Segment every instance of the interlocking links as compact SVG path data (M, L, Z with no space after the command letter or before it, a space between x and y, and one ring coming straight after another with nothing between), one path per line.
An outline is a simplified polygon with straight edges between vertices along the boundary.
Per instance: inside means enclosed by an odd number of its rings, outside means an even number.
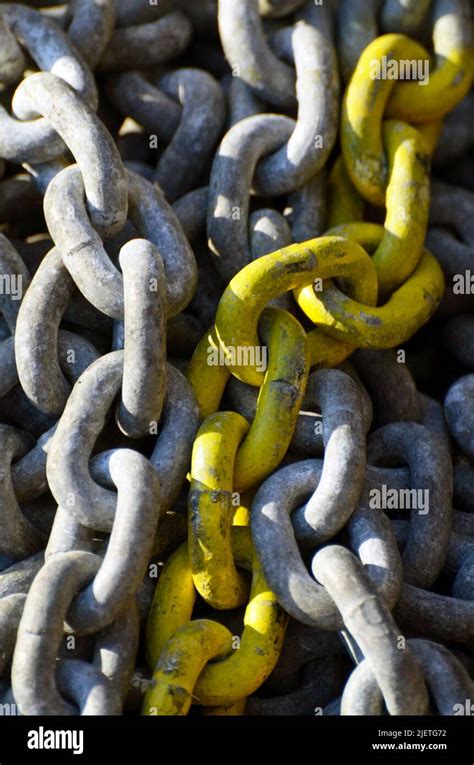
M116 15L115 8L113 0L74 0L72 20L68 28L68 37L74 44L90 67L94 68L100 59L112 36Z
M2 3L2 15L14 35L33 59L40 70L52 72L63 79L82 96L87 103L93 108L97 106L98 100L97 88L90 70L81 58L76 55L77 51L72 47L68 38L55 23L48 19L38 11L21 4L11 3ZM27 116L28 102L16 93L14 97L14 111L19 119L30 119L41 116L37 113ZM20 113L16 112L19 107Z
M379 191L385 194L386 215L384 225L384 235L373 257L379 281L379 288L382 294L388 292L399 286L412 272L421 258L428 217L429 203L429 157L423 146L423 140L418 131L403 122L387 121L382 124L383 140L387 150L388 168L388 180L385 193L380 186ZM371 167L372 159L367 156L366 149L361 148L361 153L356 162L357 169L353 172L352 160L344 149L345 160L353 181L363 196L366 189L357 183L365 172L364 167ZM377 144L371 140L367 145L368 151L375 155ZM343 138L343 149L346 144Z
M101 234L110 236L122 228L126 220L127 212L127 189L125 173L118 151L109 133L92 110L63 80L53 74L39 73L30 76L17 88L17 93L22 89L60 135L76 159L81 170L91 221ZM28 148L28 156L31 161L31 153Z
M197 266L193 251L171 207L169 206L159 188L137 174L130 171L127 173L129 194L129 220L142 237L149 240L158 247L164 266L166 278L168 317L174 316L182 311L191 300L196 290L197 282Z
M393 423L380 429L368 438L368 460L377 464L390 457L408 462L410 469L410 485L417 490L423 488L425 497L428 501L428 506L419 507L417 502L410 518L410 534L403 554L404 576L405 581L419 587L430 587L441 571L447 554L448 541L452 522L452 469L448 453L444 449L438 439L425 428L415 423Z
M434 70L430 71L428 83L421 89L416 82L398 82L390 96L386 111L386 116L418 123L428 122L444 116L458 104L469 90L472 80L471 54L472 50L472 31L469 7L467 0L433 0L433 44L436 62ZM411 53L403 57L408 59L420 57Z
M326 279L332 277L360 280L361 289L366 294L370 289L376 296L376 278L370 258L358 245L340 237L322 237L304 243L293 245L261 258L246 266L231 282L223 294L216 315L216 333L223 351L227 348L258 347L257 325L261 312L268 301L290 290L309 285L316 279ZM252 385L261 386L264 374L258 371L255 364L241 365L232 363L229 370L239 379Z
M257 550L270 585L287 612L305 624L331 630L341 629L341 623L324 590L308 574L299 552L289 515L317 490L323 469L322 461L309 460L285 467L269 478L258 491L252 505L251 527ZM391 607L397 602L402 584L402 564L388 520L378 511L374 514L362 507L349 519L349 527L354 550L358 553L376 587L378 592ZM399 486L390 474L395 471L373 472L374 468L368 467L365 492L368 498L371 488L381 489L382 485ZM366 538L377 539L377 545L363 546ZM400 489L405 487L406 479L401 475Z
M385 199L385 189L389 163L383 154L382 134L383 118L386 108L387 101L395 85L395 80L386 78L376 78L371 75L374 64L384 56L397 61L401 59L428 60L428 54L419 44L401 35L386 35L375 40L365 50L358 62L357 68L345 93L341 119L341 142L344 159L352 181L364 198L376 205L383 206ZM427 172L427 152L421 135L413 129L409 132L409 126L403 125L415 144L411 163L416 168L416 149L423 160L419 172L424 171L425 179Z
M222 659L232 651L232 634L222 625L216 622L204 619L191 621L176 631L166 644L154 669L150 689L146 692L142 713L150 715L184 715L188 713L195 695L195 685L201 673L211 659Z
M220 38L227 60L231 66L239 64L239 75L255 92L261 98L279 109L296 106L295 91L295 76L293 70L272 52L265 39L259 15L258 0L243 0L237 3L233 0L219 0L218 7L219 11L218 16Z
M214 150L222 131L225 114L224 101L221 88L217 82L206 72L196 69L181 69L160 79L159 84L164 93L174 100L179 100L182 107L182 113L180 123L170 143L161 156L153 177L170 201L174 201L185 193L194 189Z
M45 197L45 214L51 234L76 285L97 309L114 318L123 319L124 313L123 277L111 261L97 232L93 215L89 216L84 199L85 179L77 166L71 166L60 172L49 184ZM172 316L179 312L190 300L196 285L196 264L193 253L174 214L157 188L134 173L128 172L129 217L138 232L157 246L163 261L166 277L167 315ZM65 205L67 212L64 216Z
M223 531L223 518L227 518L228 533L230 534L230 502L233 490L242 491L256 485L281 462L291 440L302 400L308 372L308 364L305 334L298 322L287 313L273 308L266 308L262 316L261 325L262 336L268 349L270 359L264 382L261 388L254 419L247 435L248 425L238 414L233 422L231 412L208 418L201 427L195 445L195 453L199 467L199 484L191 485L189 539L195 541L190 550L197 590L215 607L235 607L246 591L231 572L233 565L227 565L218 557L214 546L214 540L220 541ZM213 584L207 582L211 576L210 565L215 569L216 587L219 577L225 576L234 595L226 595L235 605L222 605L226 600L216 600L209 591ZM231 559L230 536L224 550L226 559ZM203 584L196 580L196 566L202 572ZM221 506L221 514L216 513L215 505ZM220 588L223 593L227 590L222 582ZM193 479L197 478L193 467L191 473ZM212 448L218 449L215 455Z
M42 0L0 4L0 520L0 702L26 714L126 714L211 716L300 714L454 714L472 699L471 665L474 634L474 471L472 281L474 236L469 124L472 108L471 20L467 0L325 0L158 0ZM336 55L347 83L340 146L335 147L341 99ZM429 187L431 158L437 179ZM337 50L332 26L338 16Z
M71 393L48 450L47 472L49 485L59 505L66 506L81 524L105 531L110 531L115 517L116 494L97 484L92 478L89 467L89 460L94 444L104 425L105 419L122 382L123 351L116 351L102 357L85 371ZM168 366L167 385L167 397L164 410L163 427L150 459L151 463L145 470L153 477L155 469L164 479L161 508L163 512L167 511L177 495L184 479L198 422L192 394L179 372Z
M268 351L269 361L264 381L260 389L255 416L251 424L250 431L239 447L235 461L234 490L243 491L255 486L276 468L285 454L291 441L302 402L309 370L309 364L305 332L298 321L284 310L267 307L264 311L260 321L261 335Z
M98 97L94 80L88 67L77 54L66 36L56 24L37 11L18 4L4 3L2 7L3 17L14 34L26 49L41 70L50 71L67 83L84 99L85 109L96 109ZM17 89L14 95L12 106L15 117L11 117L4 107L0 107L0 155L15 162L28 161L40 162L55 158L62 154L65 148L63 141L57 134L56 127L44 119L38 120L33 119L43 114L40 109L41 105L32 101L32 94L26 89L24 80Z
M360 494L365 475L365 430L362 415L361 399L356 385L347 375L337 370L326 370L311 374L308 381L305 401L305 407L311 402L315 406L319 405L322 417L325 452L323 472L318 487L308 502L294 513L292 519L296 538L306 544L314 546L332 538L344 525L354 510Z
M105 686L111 686L121 701L121 709L127 695L139 642L139 615L137 606L132 599L110 625L96 634L94 644L94 651L91 665L82 661L63 659L59 662L57 677L58 689L62 695L75 700L79 708L83 708L95 692L95 685L106 680Z
M427 227L429 204L429 158L420 132L403 122L385 121L378 136L364 136L364 127L359 128L349 116L342 124L342 143L345 162L353 183L364 197L373 203L386 206L385 235L374 255L381 293L387 293L400 285L413 271L420 259ZM388 157L388 167L386 176L384 155L381 145L381 133L383 135ZM374 117L366 122L374 131ZM388 185L384 182L388 176Z
M349 631L356 640L383 693L388 712L392 714L426 714L428 707L428 694L420 671L409 649L400 650L398 646L399 631L387 606L381 598L377 596L367 574L362 565L354 555L344 547L332 545L321 549L312 560L312 569L314 574L334 600Z
M88 464L95 441L104 426L105 418L122 382L123 360L123 351L117 351L103 356L87 369L71 392L49 449L47 464L47 475L49 486L58 504L68 508L81 524L105 531L111 531L115 516L116 495L95 483L91 478Z
M191 467L191 484L188 499L189 553L194 583L201 596L214 608L223 609L235 608L245 603L248 595L248 584L235 567L231 545L231 533L233 510L233 481L235 456L239 445L248 432L249 426L244 418L234 412L220 412L207 418L199 429L194 443Z
M141 73L136 71L129 71L110 76L106 79L106 93L111 102L123 116L130 116L152 134L156 135L159 140L170 141L178 128L182 113L179 104L151 82Z
M310 379L291 443L291 451L297 454L320 457L324 452L324 427L321 414L314 411L321 406L314 403L318 400L315 394L315 379L313 374ZM350 410L353 406L353 412L355 420L354 427L358 427L357 422L360 418L364 432L370 429L373 417L373 410L371 401L355 370L349 362L344 362L338 366L338 370L351 377L356 386L357 392L351 387L347 387L345 378L342 374L336 384L336 393L342 397ZM234 390L239 394L243 389L248 396L255 395L256 389L245 385L233 378L229 386L229 392L232 402L239 412L245 416L252 417L251 413L247 414L245 409L241 409L241 395L234 395ZM322 386L322 378L318 381ZM348 416L348 422L353 420ZM346 389L347 395L342 392Z
M426 640L410 639L407 644L420 668L440 714L449 716L455 713L456 705L464 706L472 691L472 682L466 670L458 659L442 646ZM382 714L384 696L368 663L365 659L352 673L346 685L341 702L341 715L353 715Z
M22 302L19 313L15 335L15 355L19 378L23 389L30 399L41 411L58 416L62 413L70 391L70 386L61 369L57 349L59 327L66 306L74 292L74 284L64 266L61 254L53 248L42 261Z
M20 705L24 714L55 714L66 715L77 714L77 708L61 697L56 685L55 672L58 653L63 634L63 623L70 604L74 596L82 586L86 585L99 569L101 561L99 557L90 553L70 552L54 556L49 560L37 575L30 589L20 623L12 668L12 685L16 703ZM120 699L104 675L102 681L97 678L92 693L87 694L86 704L81 710L81 714L120 714Z
M237 564L252 572L252 580L249 600L244 617L244 628L240 640L240 647L226 660L218 664L208 666L200 677L195 687L196 703L208 706L225 705L251 695L264 681L274 668L281 651L287 622L287 618L268 585L255 552L248 529L244 528L236 528L233 532L233 544L234 556Z
M160 503L160 484L156 472L144 456L131 450L121 449L111 456L110 471L118 492L116 513L109 541L102 565L92 583L85 588L71 606L67 618L68 630L78 634L91 634L111 623L134 595L146 572L157 524L162 511Z
M403 586L403 564L397 545L397 540L391 523L383 511L377 508L370 508L364 496L360 505L351 516L347 525L347 529L351 549L357 555L364 566L379 596L391 610L399 601ZM378 487L387 486L387 482L376 481L371 482L369 477L366 483L369 493L378 483ZM369 466L367 473L370 478L373 471ZM393 470L385 472L393 474ZM404 481L403 488L408 484Z
M352 343L357 347L382 349L396 346L410 338L432 315L442 298L444 287L443 274L436 260L428 251L424 251L421 260L409 278L392 294L384 305L376 307L374 293L362 303L344 294L331 282L326 282L322 291L315 291L312 285L295 290L295 296L301 308L311 320L334 338ZM328 236L346 236L369 251L373 251L375 242L382 241L371 261L375 265L376 254L383 249L383 228L374 224L353 223L339 226L328 232ZM385 264L379 265L377 276L379 283L384 282L383 276L393 269ZM401 249L397 254L403 258ZM370 293L365 284L366 295ZM359 293L364 289L361 285Z
M261 160L256 170L255 187L264 196L289 193L309 181L321 170L333 148L337 136L339 93L339 84L335 51L333 47L330 10L327 6L308 3L303 11L297 15L295 26L279 31L274 38L273 46L279 56L295 63L296 72L296 93L298 104L298 113L295 129L287 144L274 154Z
M297 14L295 26L280 30L273 39L273 46L279 54L296 65L296 92L298 103L297 124L283 147L272 147L267 151L276 152L260 161L256 170L254 187L262 195L277 195L290 192L312 179L323 166L334 144L337 130L338 98L338 82L336 60L332 42L330 13L328 8L308 3L305 9ZM271 79L276 71L262 67L262 60L258 63L257 68L250 66L245 50L249 46L263 46L269 57L275 58L262 37L258 43L254 32L242 46L236 45L235 28L229 37L234 47L227 52L231 66L239 68L240 77L254 87L255 78ZM221 4L220 17L223 25L231 23L230 19L224 20L227 14L242 14L246 18L258 13L253 0L240 6ZM291 70L277 58L277 62L292 79ZM241 109L240 118L255 112L255 109ZM250 31L247 27L242 33L246 39ZM234 111L233 125L238 121Z
M166 311L167 307L166 284L163 264L157 247L147 240L132 240L122 248L119 258L124 284L124 360L122 396L117 415L117 421L122 431L131 437L139 438L148 435L153 423L159 421L164 400L166 380Z
M181 373L170 364L166 366L166 390L163 410L159 425L159 434L149 458L151 464L161 478L161 501L162 513L168 512L177 498L185 480L190 464L193 443L199 424L199 414L191 387ZM110 460L116 449L111 449L97 455L90 463L90 476L103 486L113 489L114 485L110 475ZM83 480L88 481L87 477Z
M98 72L118 72L134 68L142 69L159 65L178 57L188 46L192 33L192 26L187 16L179 11L174 11L155 20L115 29L97 67Z
M250 193L256 165L261 156L280 148L290 137L295 127L295 121L280 115L265 114L247 118L239 122L226 133L215 155L210 178L207 229L210 250L216 255L215 264L222 277L227 282L252 260L248 236L248 221Z
M124 115L133 117L159 139L166 141L168 145L161 155L153 176L169 201L173 201L195 188L199 179L206 167L222 132L225 114L224 98L220 85L206 72L199 69L183 68L162 77L154 85L137 72L126 72L109 79L107 92L112 101Z
M399 82L394 86L393 79L370 78L370 73L373 62L385 55L388 60L399 61L431 61L428 52L413 40L402 35L391 34L376 38L374 11L377 3L355 3L350 0L341 4L339 19L343 61L343 72L346 80L355 69L349 90L357 84L362 111L365 103L372 111L375 105L376 123L381 116L386 102L385 116L423 124L438 119L452 110L468 91L471 83L470 56L471 35L468 6L465 0L435 0L433 17L433 43L436 56L436 65L421 89L417 82ZM370 90L375 101L368 100ZM350 28L353 34L345 34Z
M281 651L286 625L286 617L269 588L254 550L248 529L233 527L232 532L232 548L236 564L252 572L252 581L249 600L244 615L244 629L240 638L240 647L225 660L206 666L196 683L193 694L195 703L207 706L224 706L251 695L265 680L274 668ZM163 583L159 580L151 609L147 629L148 657L153 666L169 638L190 619L196 595L192 582L191 565L186 553L187 545L183 545L170 559L163 572L165 578Z

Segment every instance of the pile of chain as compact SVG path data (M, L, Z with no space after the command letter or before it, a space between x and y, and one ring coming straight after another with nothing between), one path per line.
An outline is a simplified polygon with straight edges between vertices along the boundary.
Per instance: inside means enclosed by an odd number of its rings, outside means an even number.
M200 715L367 715L472 714L474 697L474 108L471 10L468 0L199 0L39 0L0 5L0 705L22 715Z

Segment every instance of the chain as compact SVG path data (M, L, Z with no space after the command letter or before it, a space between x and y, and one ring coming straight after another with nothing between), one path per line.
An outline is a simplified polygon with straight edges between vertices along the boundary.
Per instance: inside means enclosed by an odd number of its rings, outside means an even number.
M0 445L0 701L24 715L250 715L453 715L473 698L474 576L474 324L472 136L472 21L467 0L323 0L159 0L76 0L64 3L0 2Z

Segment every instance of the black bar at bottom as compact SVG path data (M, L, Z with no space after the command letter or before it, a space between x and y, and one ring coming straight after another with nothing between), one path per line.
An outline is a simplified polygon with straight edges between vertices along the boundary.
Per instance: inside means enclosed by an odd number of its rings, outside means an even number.
M205 758L211 749L215 757L235 756L241 752L242 758L255 760L256 746L267 750L269 756L274 748L284 760L289 746L292 760L328 763L328 757L346 758L350 761L396 763L412 762L429 763L448 762L457 765L474 765L474 722L468 709L466 714L452 717L233 717L190 716L181 718L149 717L14 717L0 716L0 765L12 765L17 763L70 762L109 764L113 760L138 763L143 760L162 763L165 758L182 759L187 753Z

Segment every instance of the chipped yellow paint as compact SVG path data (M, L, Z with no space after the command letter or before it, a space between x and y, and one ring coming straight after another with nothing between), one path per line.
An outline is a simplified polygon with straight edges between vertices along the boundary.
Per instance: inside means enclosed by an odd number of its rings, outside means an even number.
M435 258L426 249L421 260L410 278L396 291L384 305L377 307L365 304L341 292L330 282L325 282L324 293L316 293L311 286L295 291L295 296L301 308L315 324L323 328L328 335L342 341L353 343L356 347L378 349L391 348L407 340L429 319L440 302L444 289L444 277L440 267ZM371 251L383 235L383 227L375 224L357 223L350 223L335 228L330 233L349 237Z
M434 51L436 56L435 66L431 67L427 85L422 87L413 82L398 82L387 103L386 116L418 123L427 122L441 118L451 111L464 97L468 92L472 81L472 47L461 43L452 27L447 13L445 18L435 26L433 38Z
M415 269L420 260L427 229L430 200L430 158L425 146L424 140L418 131L404 122L386 121L383 125L383 133L389 164L389 181L386 192L386 215L382 239L373 257L378 279L380 294L386 295L401 285Z
M425 59L430 56L423 47L403 35L389 34L375 39L366 47L361 56L344 95L341 118L341 146L347 170L354 185L363 198L377 206L383 206L385 202L385 193L388 177L388 169L383 148L382 123L387 101L396 83L395 80L373 78L374 62L380 61L385 57L390 60L411 59Z
M430 75L428 84L423 87L413 82L400 82L390 79L378 79L374 77L374 61L381 61L383 57L393 61L408 60L422 61L429 59L429 54L422 46L404 35L390 34L379 37L371 42L363 52L344 96L341 123L341 146L347 170L354 185L363 198L378 206L384 206L389 167L384 153L382 129L383 120L387 118L419 123L435 123L430 125L419 125L423 136L423 152L432 154L441 126L436 123L460 101L468 91L471 77L466 52L453 54L453 59L442 63ZM457 76L460 82L455 82Z
M216 317L216 336L223 347L256 346L260 343L257 331L258 323L263 309L270 300L287 291L313 284L315 279L327 279L331 277L355 280L366 297L358 299L370 301L370 296L377 288L377 279L373 263L365 251L357 244L341 237L322 237L299 244L294 244L258 259L248 265L235 276L225 290L219 304ZM240 366L236 365L229 369L238 379L255 386L261 386L265 376L253 365Z
M192 659L194 637L190 637L183 652L173 654L169 648L175 632L189 623L196 595L180 585L183 579L188 583L192 576L190 563L186 544L173 554L158 583L147 629L147 648L152 667L159 666L164 651L169 665L173 666L173 657L178 670L173 679L177 687L185 687L187 693L192 694L193 703L214 707L225 706L238 702L255 692L274 669L280 655L287 623L287 616L279 605L275 596L269 589L253 546L249 529L245 527L232 527L232 548L236 564L252 572L252 580L249 599L244 616L244 628L240 638L240 647L235 647L227 657L215 663L209 663L202 669L202 652L198 650L194 666ZM190 683L196 676L193 666L200 672L193 689ZM185 682L181 682L180 666L182 657L184 661L183 672ZM165 574L168 581L166 586L159 587ZM151 705L147 694L145 709L149 709ZM170 635L170 615L173 629ZM186 695L185 704L189 701Z
M234 462L238 446L249 431L249 423L240 415L233 412L218 412L206 418L197 433L192 453L191 474L191 486L188 501L188 546L193 578L196 589L208 604L217 609L229 609L238 607L248 600L248 583L236 569L231 546L231 530L233 518L232 496L233 491Z
M264 576L252 543L249 529L235 526L232 531L234 555L237 563L252 571L252 582L249 602L246 609L244 619L244 629L241 636L240 645L229 657L217 663L208 664L199 677L194 689L195 703L207 706L224 706L249 696L257 690L267 678L277 663L282 647L287 621L287 616L279 605L275 595L270 590Z
M214 621L202 619L189 622L177 630L165 645L154 670L150 686L145 695L142 711L143 715L162 716L186 716L193 700L193 691L196 681L204 667L211 659L222 657L230 653L232 649L232 635L226 627Z
M292 438L303 399L309 371L309 358L306 334L301 325L292 315L285 311L274 307L268 307L263 311L259 324L260 334L268 349L268 368L258 398L256 413L248 434L238 450L235 462L234 489L239 492L244 491L259 484L279 465L285 454Z

